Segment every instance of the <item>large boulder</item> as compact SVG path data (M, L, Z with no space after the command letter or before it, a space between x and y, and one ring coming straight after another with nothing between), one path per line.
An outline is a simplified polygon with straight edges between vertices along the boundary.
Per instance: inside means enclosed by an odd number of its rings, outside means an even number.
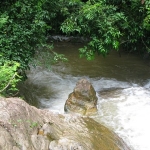
M64 108L65 112L70 112L79 113L83 115L92 115L96 113L97 111L97 99L98 99L96 95L96 93L92 85L88 80L84 79L82 79L78 81L75 88L74 88L73 92L69 94L68 99L66 101Z
M111 149L118 150L129 150L128 146L114 133L109 130L105 127L99 124L92 119L86 117L82 117L75 115L67 114L63 115L59 114L55 114L47 110L41 110L29 105L24 101L18 98L0 98L0 150L113 150Z

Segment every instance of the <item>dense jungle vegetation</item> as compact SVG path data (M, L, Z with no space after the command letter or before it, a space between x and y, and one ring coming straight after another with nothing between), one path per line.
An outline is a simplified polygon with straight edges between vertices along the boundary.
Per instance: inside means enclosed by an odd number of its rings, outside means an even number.
M89 43L84 47L79 49L80 57L85 57L89 60L94 59L95 53L105 56L109 53L110 50L118 50L122 49L129 52L135 52L141 55L148 54L150 50L150 0L7 0L3 1L1 0L0 3L0 93L3 95L9 94L13 91L17 91L16 84L25 77L25 70L29 69L29 65L37 51L41 51L45 49L50 49L52 62L59 60L66 60L63 56L52 51L51 46L47 44L47 38L49 35L58 34L86 37L90 39Z

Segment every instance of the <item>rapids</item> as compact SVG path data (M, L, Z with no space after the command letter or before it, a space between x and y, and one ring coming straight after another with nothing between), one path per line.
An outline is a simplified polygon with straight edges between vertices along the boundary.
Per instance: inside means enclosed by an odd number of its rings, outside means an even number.
M74 88L78 80L82 78L87 78L91 82L97 93L98 99L98 114L92 117L97 121L106 126L110 129L117 133L131 148L131 150L150 150L149 136L150 132L150 117L148 117L150 113L150 68L145 61L138 57L134 55L127 54L123 54L120 58L117 52L111 52L105 59L101 56L96 56L95 60L89 61L79 58L77 49L82 46L82 44L78 44L58 42L59 43L55 43L55 51L65 54L70 61L66 63L58 63L53 66L51 71L45 69L41 67L33 68L27 73L28 79L25 83L21 88L22 95L32 104L40 108L46 108L58 113L64 113L64 105L67 98Z

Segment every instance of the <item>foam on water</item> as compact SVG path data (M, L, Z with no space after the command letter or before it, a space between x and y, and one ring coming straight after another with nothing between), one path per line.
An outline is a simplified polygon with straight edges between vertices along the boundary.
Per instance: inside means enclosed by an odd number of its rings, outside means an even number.
M132 150L150 150L149 138L150 130L150 116L149 118L150 110L150 81L147 82L143 87L136 84L125 82L119 81L115 79L101 78L90 78L85 76L92 84L95 89L97 93L98 99L98 115L93 118L111 129L115 132L126 141L127 144L129 144ZM64 113L64 106L66 99L67 101L68 96L73 90L78 80L85 77L81 76L62 75L55 73L42 70L34 71L30 73L28 81L37 86L35 94L41 91L41 86L46 90L38 98L41 104L41 108L46 108L59 113Z
M135 150L149 150L150 148L149 140L150 126L150 120L149 116L150 112L150 97L149 99L150 92L146 89L142 87L130 87L130 88L123 89L118 98L109 97L105 99L99 100L99 116L100 120L99 121L103 123L107 126L114 130L121 137L128 143L129 143L132 149Z

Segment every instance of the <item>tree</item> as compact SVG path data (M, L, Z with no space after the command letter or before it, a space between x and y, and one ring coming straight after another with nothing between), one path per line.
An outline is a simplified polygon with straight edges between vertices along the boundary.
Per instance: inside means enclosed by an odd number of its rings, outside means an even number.
M9 63L10 70L15 66L17 66L15 71L19 78L19 75L24 75L27 68L29 68L30 61L34 58L35 54L38 55L37 50L42 51L52 46L47 46L47 34L54 34L59 33L84 36L89 38L89 43L84 47L79 50L80 54L80 57L86 56L88 60L94 59L94 55L97 53L105 56L113 49L118 50L123 49L127 51L132 52L144 53L150 51L150 38L149 34L150 28L150 0L117 0L119 1L113 0L57 0L53 1L45 0L7 0L3 1L0 1L0 68L5 70ZM51 50L52 58L51 56L52 62L61 59L66 60L62 55L59 55ZM14 72L12 72L9 79L6 79L5 85L7 86L12 77ZM17 82L19 80L16 78Z
M121 0L117 1L113 0L114 1L107 0L107 4L111 4L113 3L118 8L117 11L122 12L124 13L127 19L128 27L124 30L121 32L124 34L122 42L122 47L126 50L132 52L137 52L141 54L145 53L145 52L149 51L150 42L148 30L144 27L144 20L147 14L147 10L146 7L149 7L150 9L150 5L148 5L150 2L149 0L147 0L144 4L144 1L143 0L139 1L135 0Z
M51 21L55 16L55 5L57 2L57 0L53 1L43 0L6 0L4 1L0 1L0 70L1 68L0 75L1 78L0 83L0 91L8 90L6 88L11 88L15 86L19 80L16 77L20 79L20 75L25 77L25 71L29 68L29 64L33 58L37 50L40 50L47 49L52 46L47 45L46 40L46 35L47 31L51 29L51 25L46 22ZM55 61L62 58L62 54L61 56L51 51Z
M49 28L45 22L43 21L46 17L47 11L42 9L44 2L43 0L18 0L14 1L8 0L6 1L1 3L0 7L1 11L1 17L5 16L5 20L8 19L2 27L0 33L0 53L4 60L12 60L20 63L20 67L23 71L29 67L29 61L31 60L35 53L35 51L40 44L42 45L46 41L45 34L47 28Z
M101 54L105 57L109 52L109 51L113 49L118 50L122 48L123 49L130 52L139 52L140 54L149 51L150 42L148 30L149 28L149 4L149 0L144 3L144 1L130 0L88 0L87 2L82 4L79 8L79 10L72 13L70 15L63 23L61 27L62 31L68 34L73 33L77 33L83 36L89 37L90 41L86 47L80 49L80 56L86 56L88 60L93 59L95 54L96 53Z

